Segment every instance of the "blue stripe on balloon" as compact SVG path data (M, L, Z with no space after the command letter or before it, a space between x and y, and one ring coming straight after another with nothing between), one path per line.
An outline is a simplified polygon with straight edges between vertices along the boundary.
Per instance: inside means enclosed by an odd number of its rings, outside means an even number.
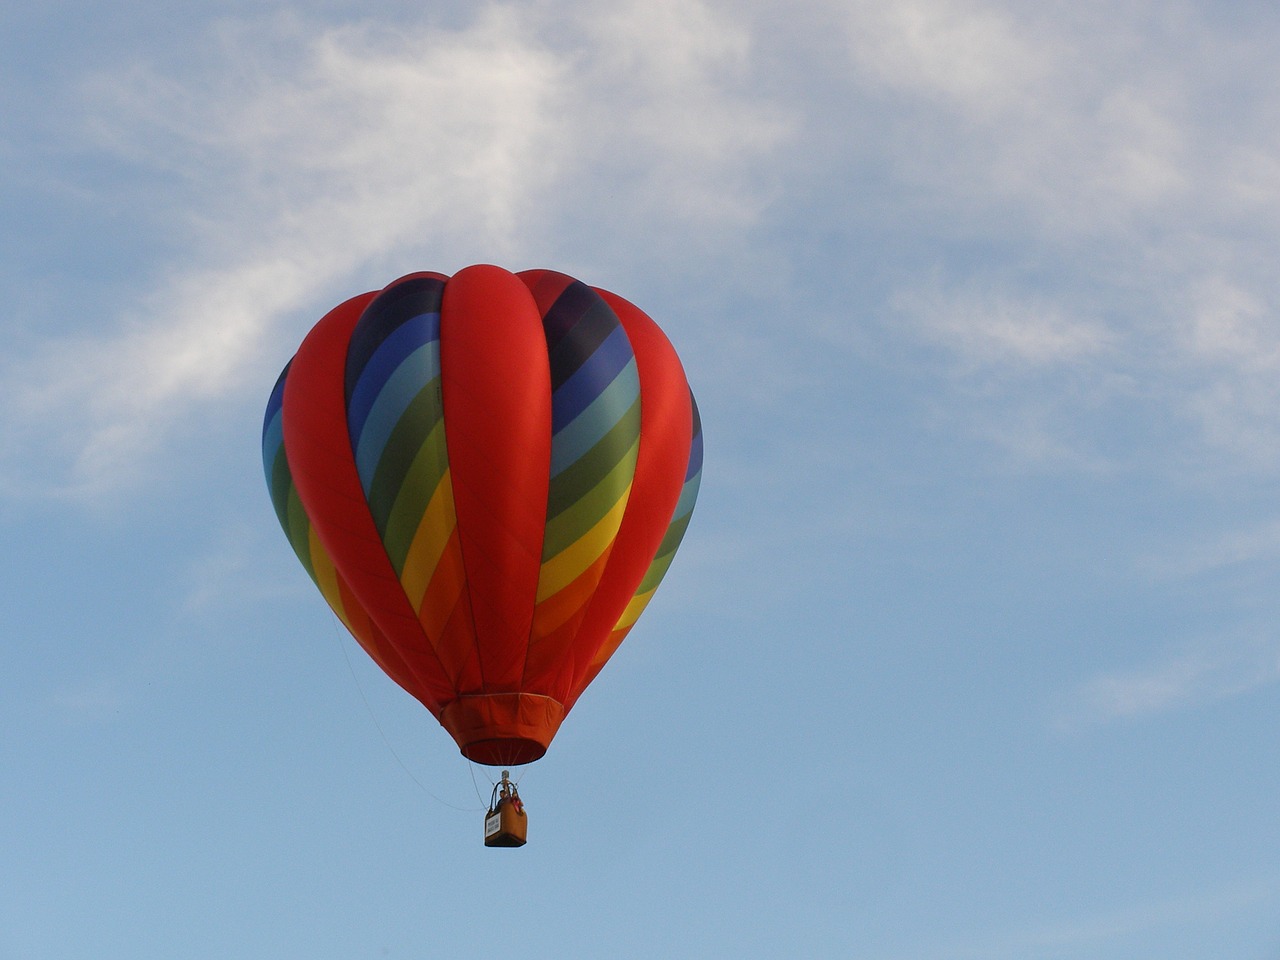
M278 408L264 426L262 445L264 466L269 478L276 457L283 444L283 422L282 409Z
M701 432L695 435L691 448L690 458L686 474L686 481L701 471L703 458L703 446Z
M703 460L703 437L699 411L691 391L690 396L693 420L693 434L691 444L690 457L686 473L686 481L701 471Z
M700 417L696 402L690 392L691 409L693 421L693 432L689 460L686 472L686 478L672 519L672 523L691 514L694 508L700 487L703 458L703 438Z
M264 415L262 445L264 468L270 485L274 461L283 443L283 399L286 381L292 360L285 366L278 378L270 395Z
M635 358L624 328L619 326L600 345L585 363L553 393L552 430L553 436L575 419L618 375L626 365Z
M602 392L571 422L553 436L550 473L553 477L571 466L617 424L618 420L631 408L641 391L634 357L623 369L609 386Z
M701 477L700 472L684 483L672 520L674 521L689 514L693 511L699 490Z
M358 473L365 491L369 492L380 457L396 426L404 412L423 389L439 377L439 343L434 340L423 344L407 356L381 387L366 419L354 451Z
M282 408L285 385L292 361L291 359L279 375L269 398L264 415L264 432L266 422L276 416Z
M383 385L410 354L425 343L439 340L440 316L437 312L418 315L407 320L385 338L365 365L350 396L347 414L348 427L354 448L359 442L366 421Z

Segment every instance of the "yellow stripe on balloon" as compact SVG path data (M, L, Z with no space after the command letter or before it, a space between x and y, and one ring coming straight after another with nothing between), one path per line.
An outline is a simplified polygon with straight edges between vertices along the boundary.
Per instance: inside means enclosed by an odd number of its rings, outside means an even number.
M446 470L431 497L410 545L400 577L401 584L414 610L419 608L428 586L457 522L450 473Z
M308 539L311 562L317 585L328 604L343 623L350 629L341 595L336 568L319 539L313 527L308 532Z
M530 639L531 644L545 637L561 627L584 608L591 598L603 574L608 557L605 553L590 566L571 584L535 607L533 623Z
M569 585L599 558L612 544L619 530L632 485L628 484L619 499L601 519L580 538L555 556L542 564L535 602L540 603Z
M615 631L628 629L634 624L646 607L656 591L656 587L648 591L634 596L613 628Z

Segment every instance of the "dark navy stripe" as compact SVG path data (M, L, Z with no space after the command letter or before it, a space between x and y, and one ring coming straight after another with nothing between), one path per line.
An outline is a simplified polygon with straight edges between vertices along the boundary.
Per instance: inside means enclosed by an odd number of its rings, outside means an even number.
M575 419L602 392L606 389L634 357L631 346L623 328L619 325L592 354L589 360L555 391L552 398L552 431L553 435Z
M264 433L267 425L282 407L285 382L292 362L292 358L284 367L277 380L270 395L264 417Z
M348 347L345 374L345 396L349 407L352 394L364 368L385 340L407 321L425 314L439 313L444 289L444 281L431 277L415 277L391 285L369 303L353 331Z
M560 340L554 349L549 349L548 359L551 375L553 392L572 377L583 364L588 362L601 343L621 327L618 318L603 300L600 300L583 314L570 332Z
M600 297L591 287L574 279L560 294L543 317L543 324L549 353L554 350L588 310L601 301Z

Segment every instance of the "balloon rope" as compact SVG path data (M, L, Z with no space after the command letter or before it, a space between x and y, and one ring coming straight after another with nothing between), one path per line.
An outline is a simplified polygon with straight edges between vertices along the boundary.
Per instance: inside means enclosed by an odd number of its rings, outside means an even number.
M468 759L468 766L471 776L472 783L476 793L477 798L481 804L487 804L479 789L475 776L475 770L476 764L472 761ZM493 784L491 781L491 787Z
M341 650L354 684L377 731L389 751L406 775L425 793L441 804L452 809L472 814L477 808L460 807L445 800L428 789L424 785L408 767L390 742L376 716L356 674L341 632L334 626L333 633L336 641Z

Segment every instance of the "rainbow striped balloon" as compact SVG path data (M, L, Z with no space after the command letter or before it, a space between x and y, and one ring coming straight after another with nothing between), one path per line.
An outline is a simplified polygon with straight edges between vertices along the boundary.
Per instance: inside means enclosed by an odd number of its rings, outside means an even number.
M298 557L335 613L379 666L434 713L470 759L493 764L526 763L543 755L566 713L624 639L668 569L691 516L701 475L702 441L696 406L673 348L652 320L626 300L553 271L510 272L482 264L454 274L416 273L336 307L315 326L282 374L268 404L263 433L264 466L278 518Z

